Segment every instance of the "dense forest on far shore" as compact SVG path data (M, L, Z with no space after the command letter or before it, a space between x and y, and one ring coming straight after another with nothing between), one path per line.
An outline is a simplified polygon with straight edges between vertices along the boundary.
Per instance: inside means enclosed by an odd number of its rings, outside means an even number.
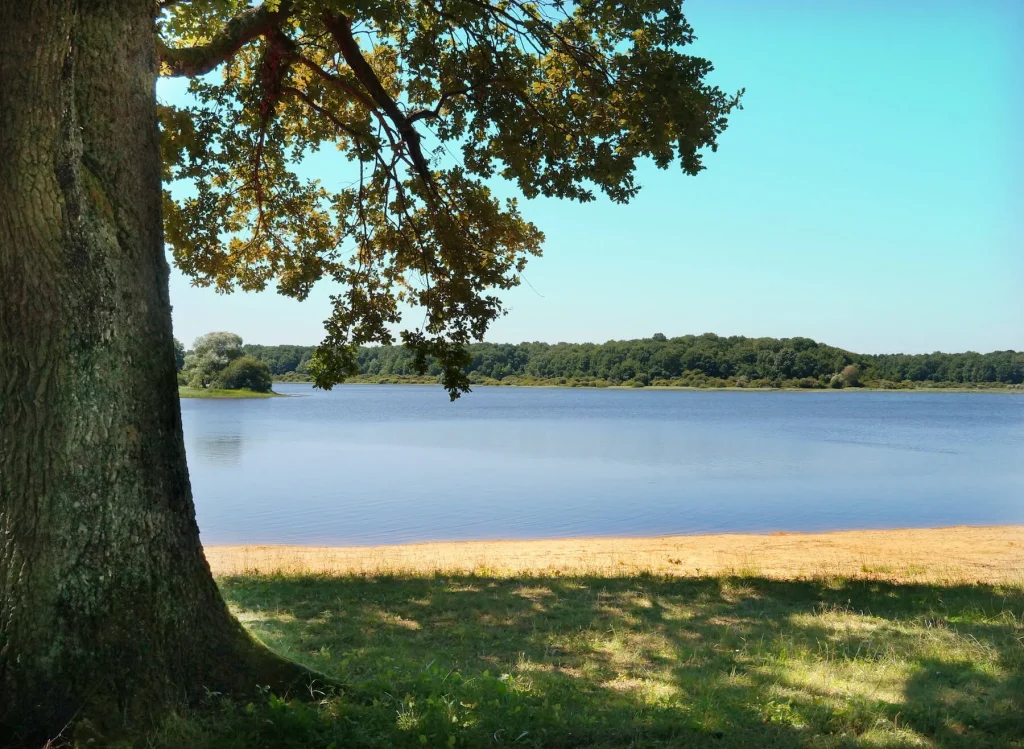
M472 361L468 368L471 381L478 384L601 386L779 387L816 388L862 386L887 388L1015 386L1024 383L1024 352L901 354L858 354L803 338L776 339L772 338L721 337L711 333L670 338L658 333L650 338L594 344L548 343L495 344L481 343L468 346ZM420 378L410 352L401 346L361 348L359 353L360 381L432 381L441 371L435 364ZM315 347L285 345L271 346L247 344L243 352L266 362L275 380L300 381L308 379L308 365Z

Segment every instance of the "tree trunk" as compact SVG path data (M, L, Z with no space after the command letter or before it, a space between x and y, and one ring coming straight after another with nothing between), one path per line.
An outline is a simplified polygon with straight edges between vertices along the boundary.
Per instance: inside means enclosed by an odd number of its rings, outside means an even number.
M202 553L186 468L175 371L161 211L161 169L155 108L155 42L152 0L0 0L0 744L55 734L73 717L87 715L95 722L145 723L204 688L252 693L256 684L280 685L299 680L301 671L254 642L225 608Z

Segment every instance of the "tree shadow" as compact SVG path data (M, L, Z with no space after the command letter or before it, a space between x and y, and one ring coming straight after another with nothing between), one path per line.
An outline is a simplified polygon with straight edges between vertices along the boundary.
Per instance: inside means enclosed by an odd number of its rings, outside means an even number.
M235 577L222 580L223 593L249 629L275 649L340 681L342 689L313 708L285 701L255 702L249 723L243 715L230 724L233 737L250 742L232 744L207 725L212 746L425 746L662 747L687 746L1024 746L1024 589L983 586L896 585L877 582L786 582L757 578L564 577L538 576L508 578L473 575L317 577Z

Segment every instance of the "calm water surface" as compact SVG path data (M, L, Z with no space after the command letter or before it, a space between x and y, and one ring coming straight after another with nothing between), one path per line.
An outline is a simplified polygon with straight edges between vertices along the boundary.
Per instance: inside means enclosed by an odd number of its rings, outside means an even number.
M200 528L205 543L369 544L436 540L690 533L1024 523L1024 397L998 394L689 392L481 388L451 404L440 387L353 385L322 393L304 385L277 385L277 391L304 397L251 400L182 400L182 411L188 459Z

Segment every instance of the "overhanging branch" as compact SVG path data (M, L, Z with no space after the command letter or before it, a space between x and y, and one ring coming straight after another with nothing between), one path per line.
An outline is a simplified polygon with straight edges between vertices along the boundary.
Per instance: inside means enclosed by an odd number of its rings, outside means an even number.
M343 58L357 79L380 110L384 112L397 129L406 147L416 172L425 185L433 192L437 189L428 163L422 151L420 135L413 123L403 112L400 106L388 93L372 68L363 56L358 44L352 34L351 19L344 15L336 16L323 14L323 22L338 46Z
M231 57L240 49L253 40L270 32L287 16L289 3L281 2L277 10L271 11L262 4L244 11L230 20L218 34L208 43L192 47L172 48L165 45L158 39L158 54L160 62L160 75L167 77L194 77L206 74Z

